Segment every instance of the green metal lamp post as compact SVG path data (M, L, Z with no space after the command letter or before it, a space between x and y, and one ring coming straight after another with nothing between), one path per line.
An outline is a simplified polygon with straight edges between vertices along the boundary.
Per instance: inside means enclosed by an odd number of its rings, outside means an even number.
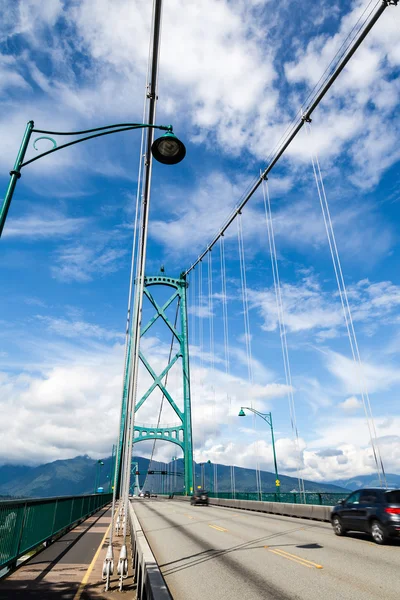
M95 481L94 493L97 493L97 490L99 486L100 480L100 469L103 465L104 467L104 462L100 460L98 460L96 464Z
M275 473L276 479L275 481L277 494L280 494L280 482L278 472L275 444L272 419L272 412L266 413L262 413L256 410L249 407L241 407L238 416L242 417L246 416L245 410L249 410L260 417L269 425L271 432L273 453Z
M211 466L211 460L208 460L208 461L201 463L199 463L199 464L201 468L201 483L202 489L205 489L205 466L206 464L210 464ZM211 488L211 484L210 482L210 486Z
M102 136L129 130L148 128L166 131L164 135L154 141L151 147L152 155L157 161L168 165L177 164L185 157L186 151L184 144L174 135L172 125L167 126L138 123L126 123L118 124L74 132L60 132L35 129L33 121L28 121L19 151L13 168L10 172L10 180L0 212L0 237L1 237L17 181L21 176L21 169L45 156L79 143ZM45 134L35 139L33 146L36 151L36 142L41 139L47 139L53 143L53 148L28 160L24 161L27 150L33 133ZM58 146L52 136L84 136Z

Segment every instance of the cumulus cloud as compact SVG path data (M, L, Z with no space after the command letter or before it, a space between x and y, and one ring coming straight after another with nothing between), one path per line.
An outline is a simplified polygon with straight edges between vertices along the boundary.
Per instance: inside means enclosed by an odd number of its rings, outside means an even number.
M344 318L337 291L328 290L323 288L318 278L311 272L307 272L298 283L283 283L281 289L287 330L294 333L313 331L318 334L319 339L331 338L337 336L344 327ZM397 311L400 301L400 287L389 281L373 282L364 279L347 288L350 305L354 322L367 326L369 331L373 331L376 322L383 324L397 323L398 318ZM278 327L278 314L274 289L271 287L262 291L249 289L249 299L252 307L258 310L263 319L263 327L265 331L275 331Z
M358 410L362 408L362 404L360 400L355 396L352 396L337 405L344 411L347 412L352 412Z

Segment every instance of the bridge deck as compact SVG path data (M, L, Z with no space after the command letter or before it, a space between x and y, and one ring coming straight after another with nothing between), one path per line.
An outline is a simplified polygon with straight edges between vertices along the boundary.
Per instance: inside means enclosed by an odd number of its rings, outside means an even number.
M354 533L341 538L335 536L329 523L286 517L212 506L191 506L189 502L174 500L143 500L134 500L134 509L172 595L175 600L223 600L234 598L253 600L399 600L398 580L400 553L400 539L382 547L373 544L367 535Z
M117 587L116 564L119 554L120 537L116 538L115 550L115 570L111 590L108 594L104 594L104 585L101 580L101 571L107 547L106 533L109 529L111 518L111 508L101 510L73 529L35 556L9 576L0 581L0 600L34 600L38 599L77 600L107 599L115 596ZM127 584L133 580L129 578L125 589L122 595L130 600L136 597L132 586Z

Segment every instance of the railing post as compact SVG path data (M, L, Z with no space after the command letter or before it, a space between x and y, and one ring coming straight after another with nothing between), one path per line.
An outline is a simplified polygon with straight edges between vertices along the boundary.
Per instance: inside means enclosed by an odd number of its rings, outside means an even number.
M55 523L56 519L58 504L58 499L57 497L55 504L53 517L53 521L52 525L51 534L52 536L54 533Z
M18 535L18 543L16 548L15 559L11 566L11 568L15 568L19 556L21 545L23 533L25 525L27 508L27 503L24 503L23 515L22 516L20 528Z
M72 502L71 506L70 517L69 522L70 520L70 525L72 525L72 517L74 505L74 502L75 498L72 498Z

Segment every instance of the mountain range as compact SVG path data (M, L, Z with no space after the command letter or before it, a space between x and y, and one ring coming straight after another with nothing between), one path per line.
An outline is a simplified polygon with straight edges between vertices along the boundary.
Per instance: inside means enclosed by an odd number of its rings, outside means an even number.
M64 460L59 460L34 467L23 465L0 465L0 497L47 497L93 493L96 481L96 472L99 471L99 484L107 492L110 488L110 478L112 474L112 462L111 457L102 458L103 465L98 467L98 461L86 455ZM205 486L209 489L213 488L214 467L218 470L218 491L231 491L231 467L224 465L205 464L204 467L195 463L196 486L202 483L202 469L204 469ZM306 491L335 492L346 492L364 485L363 478L367 475L352 479L326 483L309 481L305 481ZM254 469L235 467L236 492L252 492L256 490L256 473ZM151 469L174 471L178 474L183 475L183 459L168 464L152 461ZM267 492L275 492L275 473L261 471L262 491ZM140 487L143 485L149 466L149 459L135 456L132 460L138 463ZM281 474L280 479L282 492L289 492L298 488L297 478ZM162 477L155 475L148 478L146 486L160 492ZM178 475L175 479L176 486L174 491L183 490L183 477ZM390 475L390 480L397 481L400 487L400 476Z
M356 490L365 487L380 487L380 482L376 473L372 475L362 475L354 477L350 479L344 480L337 480L330 482L335 485L346 489L350 491ZM386 474L386 487L400 489L400 475L392 474Z

